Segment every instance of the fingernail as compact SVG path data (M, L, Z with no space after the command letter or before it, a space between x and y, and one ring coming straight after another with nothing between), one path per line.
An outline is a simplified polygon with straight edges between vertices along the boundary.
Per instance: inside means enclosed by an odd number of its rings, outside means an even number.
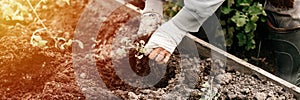
M161 62L163 59L165 57L160 54L158 54L155 60L158 62Z

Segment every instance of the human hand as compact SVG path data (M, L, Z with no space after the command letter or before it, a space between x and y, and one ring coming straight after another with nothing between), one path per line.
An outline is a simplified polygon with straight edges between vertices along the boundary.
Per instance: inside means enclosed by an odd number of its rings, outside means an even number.
M146 52L145 54L148 55L149 58L154 60L158 62L159 64L166 63L167 63L170 58L171 55L175 49L187 32L180 29L171 21L169 21L165 23L154 32L145 46Z
M160 64L167 63L171 56L171 53L164 49L165 48L159 47L157 48L156 48L150 53L148 57L153 60L154 60Z

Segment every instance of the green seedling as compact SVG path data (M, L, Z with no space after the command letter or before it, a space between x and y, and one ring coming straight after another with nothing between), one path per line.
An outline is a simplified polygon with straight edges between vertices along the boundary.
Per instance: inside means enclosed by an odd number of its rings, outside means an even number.
M136 58L141 59L144 57L144 53L146 52L145 44L146 44L144 40L140 40L140 41L133 44L132 40L128 37L123 37L120 42L123 44L126 44L122 46L116 50L116 54L119 56L126 56L126 51L130 49L135 49L135 50L139 52L136 54L135 55Z

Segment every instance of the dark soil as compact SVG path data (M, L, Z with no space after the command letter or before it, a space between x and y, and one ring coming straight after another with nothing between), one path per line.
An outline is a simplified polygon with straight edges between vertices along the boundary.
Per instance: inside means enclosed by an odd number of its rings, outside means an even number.
M3 34L1 30L0 45L1 50L0 55L0 82L1 80L0 87L0 98L3 99L83 99L85 98L81 92L80 88L76 84L74 75L74 71L72 67L71 48L68 48L64 50L61 50L55 47L53 39L51 39L49 35L54 35L68 39L72 35L74 30L75 30L76 24L85 5L84 1L71 2L72 7L66 5L62 7L58 6L55 1L50 0L47 4L48 9L38 9L40 16L46 25L49 31L42 31L37 33L36 35L41 35L43 39L48 41L48 48L33 47L30 43L30 38L32 33L36 30L43 27L35 22L22 24L15 23L15 25L11 25L0 22L1 25L7 29ZM13 22L9 22L12 24Z
M294 99L293 95L285 91L283 88L264 80L261 80L252 76L233 71L230 72L220 69L219 74L213 75L216 78L211 78L211 73L214 72L212 65L216 65L225 69L226 66L220 61L208 58L202 59L195 57L190 57L185 54L175 52L166 67L166 73L158 83L151 87L140 88L132 86L122 80L117 74L115 67L122 67L122 60L129 61L134 72L141 76L147 76L150 72L152 64L156 65L154 62L147 66L151 60L144 56L141 60L133 56L136 52L132 49L126 49L128 53L123 56L116 56L112 51L116 50L123 45L120 40L126 37L135 40L138 38L133 34L137 32L138 22L138 14L131 10L121 7L117 9L107 17L100 30L94 48L94 54L90 55L76 54L72 54L72 47L68 47L61 49L55 46L55 42L50 36L61 37L67 39L72 39L78 21L88 1L77 0L71 1L71 5L60 5L52 0L48 0L47 9L38 8L38 12L43 20L48 29L47 31L41 31L36 35L41 35L43 39L48 41L48 48L34 47L30 44L30 39L32 32L43 27L35 22L25 24L7 25L0 22L0 27L4 27L6 30L1 30L0 45L1 52L0 53L0 99L7 99L80 99L93 98L93 95L87 94L96 91L99 87L87 87L81 86L77 83L86 83L93 84L94 81L88 79L91 72L83 71L91 69L90 65L93 60L85 60L86 56L90 56L95 59L96 63L97 71L108 89L104 90L97 90L106 93L110 93L122 99L159 99L163 98L170 99L198 99L205 96L216 97L223 99ZM210 78L221 84L214 92L207 92L211 89L203 84L209 82ZM76 70L74 63L74 56L79 58L77 61L89 64L81 66L82 72ZM187 84L195 81L196 79L196 84ZM114 60L119 61L121 62L114 62ZM211 83L209 86L213 86Z

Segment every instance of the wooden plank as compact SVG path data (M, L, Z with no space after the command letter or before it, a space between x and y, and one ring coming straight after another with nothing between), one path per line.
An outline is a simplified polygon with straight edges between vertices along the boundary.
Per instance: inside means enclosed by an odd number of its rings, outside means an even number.
M215 53L217 53L226 57L226 63L228 68L229 66L229 71L230 69L234 70L239 71L239 72L251 75L256 75L261 79L271 81L276 84L283 87L284 88L295 95L297 99L300 99L300 88L270 73L262 69L247 62L237 57L222 50L200 39L190 34L187 35L187 36L196 42L200 44L196 47L198 47L198 50L201 50L199 53L204 56L209 57L211 56L211 53L203 52L202 51L212 51Z

